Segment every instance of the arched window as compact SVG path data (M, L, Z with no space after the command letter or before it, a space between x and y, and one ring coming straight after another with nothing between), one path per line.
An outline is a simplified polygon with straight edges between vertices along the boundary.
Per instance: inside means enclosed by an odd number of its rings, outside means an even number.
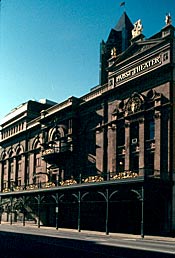
M33 183L35 184L40 182L41 180L42 175L40 173L46 172L44 170L43 172L42 164L42 160L41 156L42 158L41 149L41 145L39 137L38 137L34 140L33 145L34 156L33 159L34 157L33 164Z
M139 141L139 125L138 121L134 121L136 122L132 122L130 126L130 132L131 144L134 144Z
M9 176L10 180L14 180L14 164L13 159L12 157L9 161Z
M2 166L3 164L3 168L4 176L7 176L7 161L5 161L7 160L3 161Z
M14 185L15 178L14 177L14 156L13 158L14 154L13 149L11 148L8 153L9 158L8 161L8 169L7 167L8 173L7 171L8 175L8 183L9 187L13 187Z
M2 187L4 190L7 186L8 188L8 176L7 165L7 161L5 160L3 160L2 165L2 180L3 178L2 183Z
M55 152L64 152L68 150L68 145L67 138L66 133L67 135L67 128L63 125L59 125L57 126L56 126L50 130L49 135L49 141L48 143L51 148L54 148Z
M41 168L41 150L39 149L37 149L34 155L34 168L35 172L40 172Z
M16 164L16 185L19 186L21 185L22 169L22 162L21 155L17 157Z
M145 163L146 171L147 175L153 175L154 173L154 152L148 151L146 153L145 161L146 165Z
M20 146L17 148L16 155L17 155L16 160L16 170L15 181L15 185L17 186L21 186L21 182L23 176L24 178L24 176L23 172L24 173L22 165L22 158L21 153L22 155L22 150Z
M117 154L116 167L116 171L119 172L124 172L125 164L125 154L124 149L125 151L125 128L123 123L119 125L117 125Z
M131 142L130 151L130 167L131 171L136 172L140 171L139 170L139 154L136 150L139 145L139 122L137 121L135 121L130 124L130 144Z

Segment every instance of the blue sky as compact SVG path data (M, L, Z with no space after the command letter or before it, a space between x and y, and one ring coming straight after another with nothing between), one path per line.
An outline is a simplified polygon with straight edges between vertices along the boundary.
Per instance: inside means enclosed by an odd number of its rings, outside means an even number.
M1 87L0 102L0 119L6 115L13 108L30 99L38 100L44 98L59 102L63 101L71 96L79 97L89 92L90 88L98 85L99 79L99 44L102 39L106 40L111 28L115 26L125 8L119 6L122 1L114 0L13 0L1 0L0 27L0 83ZM133 23L141 18L144 29L143 33L147 38L153 34L161 30L165 25L165 17L166 13L170 12L173 20L173 25L175 25L175 0L126 0L125 10Z

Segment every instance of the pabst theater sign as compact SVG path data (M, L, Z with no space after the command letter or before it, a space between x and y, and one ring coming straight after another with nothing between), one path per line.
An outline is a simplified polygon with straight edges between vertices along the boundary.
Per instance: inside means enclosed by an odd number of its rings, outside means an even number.
M115 79L115 82L114 82L116 86L126 80L130 80L138 75L138 76L144 72L146 72L150 71L155 68L159 66L163 65L167 63L169 63L169 52L165 52L167 53L162 53L151 59L139 65L134 67L135 68L130 69L127 71L118 75Z

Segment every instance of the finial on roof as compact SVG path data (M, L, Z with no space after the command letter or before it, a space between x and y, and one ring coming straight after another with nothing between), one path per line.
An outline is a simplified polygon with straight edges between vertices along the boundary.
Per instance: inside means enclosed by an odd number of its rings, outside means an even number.
M141 34L143 30L143 28L142 23L140 18L139 20L134 23L134 27L132 31L132 38L134 38Z
M117 56L116 49L116 47L113 47L111 50L111 57L114 58Z
M171 16L170 13L168 14L166 14L165 21L166 25L170 25L172 22Z

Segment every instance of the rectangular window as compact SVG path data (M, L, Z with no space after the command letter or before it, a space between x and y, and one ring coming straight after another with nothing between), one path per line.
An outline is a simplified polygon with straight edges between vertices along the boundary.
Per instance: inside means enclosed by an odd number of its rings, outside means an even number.
M146 155L145 160L146 164L146 168L147 170L146 171L147 175L153 175L154 173L154 153L152 152L147 152Z
M131 155L131 164L130 168L131 166L131 171L134 172L138 173L139 171L139 156L137 155Z
M154 139L155 135L155 124L154 120L150 120L149 127L149 137L151 140Z
M131 142L132 144L135 143L134 144L139 142L139 123L138 122L134 122L132 124L131 122L130 128L130 132ZM132 141L133 138L135 142L133 142Z
M124 146L125 144L125 128L123 127L117 127L117 146L119 147L120 146Z
M152 119L148 120L146 120L145 129L145 136L146 138L144 139L149 140L154 140L155 136L155 121Z

